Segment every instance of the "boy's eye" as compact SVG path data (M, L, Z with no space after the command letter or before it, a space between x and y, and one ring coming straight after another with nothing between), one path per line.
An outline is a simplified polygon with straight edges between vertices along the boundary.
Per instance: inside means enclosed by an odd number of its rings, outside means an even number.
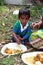
M23 18L21 17L21 19L25 19Z
M22 18L21 16L21 19L23 19L27 20L29 18Z
M28 19L27 17L26 19Z

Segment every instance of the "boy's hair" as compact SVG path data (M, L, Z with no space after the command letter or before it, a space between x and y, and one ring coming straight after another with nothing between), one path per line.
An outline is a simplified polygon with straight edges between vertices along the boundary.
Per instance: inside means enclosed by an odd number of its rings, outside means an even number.
M20 18L20 16L24 14L27 15L28 15L29 19L30 17L30 10L26 9L28 8L24 8L19 10L19 13L18 17Z

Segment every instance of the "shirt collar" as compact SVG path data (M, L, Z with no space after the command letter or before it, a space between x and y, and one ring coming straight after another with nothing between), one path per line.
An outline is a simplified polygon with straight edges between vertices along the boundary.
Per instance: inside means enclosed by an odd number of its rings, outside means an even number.
M20 21L21 31L22 33L28 26L28 22L23 28L23 26Z

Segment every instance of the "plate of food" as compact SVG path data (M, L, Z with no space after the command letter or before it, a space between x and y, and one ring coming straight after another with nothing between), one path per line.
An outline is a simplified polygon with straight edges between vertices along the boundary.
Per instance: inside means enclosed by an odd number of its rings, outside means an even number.
M28 65L43 65L43 52L38 52L40 51L36 52L31 52L22 54L22 56L21 57L23 62Z
M4 45L1 50L1 53L4 55L13 55L24 52L28 49L27 48L26 46L22 44L18 45L17 43L9 43L5 45Z

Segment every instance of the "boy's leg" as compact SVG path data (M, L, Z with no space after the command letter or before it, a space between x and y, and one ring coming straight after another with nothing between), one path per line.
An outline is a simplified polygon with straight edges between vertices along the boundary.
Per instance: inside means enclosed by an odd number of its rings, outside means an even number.
M22 41L21 40L21 44L26 45L28 42L29 44L29 39L27 39ZM13 36L11 38L12 42L16 42L16 41ZM19 35L16 36L19 37Z
M25 45L27 45L28 42L29 44L29 39L25 39L27 40L23 40L21 43Z
M13 36L11 38L12 42L16 42L16 41Z

